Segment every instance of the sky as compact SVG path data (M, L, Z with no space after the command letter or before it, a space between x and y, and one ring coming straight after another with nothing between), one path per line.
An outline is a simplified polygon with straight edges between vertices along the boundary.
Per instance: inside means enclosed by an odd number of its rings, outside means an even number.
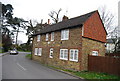
M71 18L82 15L83 14L85 14L92 11L100 9L101 6L106 6L107 11L111 12L115 17L115 23L117 26L118 8L118 3L120 0L0 0L3 4L12 4L13 8L14 8L13 13L14 13L14 17L17 17L22 18L26 20L31 20L29 19L35 20L40 23L42 18L43 20L43 22L47 22L48 19L50 19L49 15L47 14L51 13L49 12L53 10L57 11L61 8L62 10L60 14L61 18L63 15L67 15L70 19ZM24 44L27 40L27 38L24 33L20 33L18 38L20 41L21 39ZM51 21L52 23L52 20Z

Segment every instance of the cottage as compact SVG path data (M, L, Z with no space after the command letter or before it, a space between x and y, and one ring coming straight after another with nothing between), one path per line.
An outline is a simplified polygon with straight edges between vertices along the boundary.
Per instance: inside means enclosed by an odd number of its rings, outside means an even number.
M100 16L97 10L86 14L84 14L84 15L69 19L65 19L65 20L56 24L50 25L47 26L38 33L34 34L33 37L33 46L32 51L33 49L32 55L32 59L40 62L44 64L47 64L52 66L56 66L62 68L74 70L80 71L83 70L87 70L88 60L88 54L94 55L97 56L104 56L105 54L105 45L104 45L106 41L106 31L100 18Z

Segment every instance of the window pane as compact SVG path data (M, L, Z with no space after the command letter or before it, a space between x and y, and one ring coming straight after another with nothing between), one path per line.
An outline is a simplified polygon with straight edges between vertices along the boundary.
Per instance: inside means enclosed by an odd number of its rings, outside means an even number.
M51 35L51 41L54 41L54 32L52 32Z
M64 50L64 58L67 59L68 57L68 50Z
M40 41L40 35L37 35L37 41Z
M53 58L53 48L50 48L50 58Z
M35 55L37 55L38 51L37 53L38 49L39 48L35 48Z
M42 54L42 48L38 48L38 55L41 56Z
M63 35L65 35L65 39L69 39L69 30L65 30L65 34Z
M61 39L64 39L64 30L62 30L61 33Z
M48 41L48 32L46 35L46 41Z
M75 50L74 56L74 60L78 60L78 50Z
M70 53L70 59L73 60L73 50L71 50Z
M63 50L61 50L60 57L63 58Z

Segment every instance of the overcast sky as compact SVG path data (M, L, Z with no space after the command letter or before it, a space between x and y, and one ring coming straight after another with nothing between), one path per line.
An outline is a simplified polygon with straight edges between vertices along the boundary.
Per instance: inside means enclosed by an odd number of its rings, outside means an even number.
M47 22L47 21L50 17L49 18L48 14L51 10L55 10L56 11L60 9L60 8L62 9L61 16L63 15L67 15L70 18L82 15L83 14L96 10L100 7L105 5L108 11L110 11L114 16L115 14L116 19L116 23L114 24L118 25L117 24L118 7L118 3L120 0L0 0L3 4L12 4L12 5L14 9L13 14L14 12L14 16L21 18L27 19L27 20L31 19L38 20L36 21L40 22L42 18L43 20L43 22ZM26 42L27 38L26 36L21 33L22 34L20 34L18 39L24 41L22 42Z

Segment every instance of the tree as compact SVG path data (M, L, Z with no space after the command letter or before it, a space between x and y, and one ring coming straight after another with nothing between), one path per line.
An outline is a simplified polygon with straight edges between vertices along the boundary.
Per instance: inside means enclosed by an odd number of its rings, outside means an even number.
M9 50L9 49L12 45L12 39L8 36L10 35L7 35L3 34L2 37L2 45L4 49L5 52Z
M11 4L6 4L8 5L2 4L1 3L2 7L1 22L0 20L1 24L2 36L2 45L4 49L4 51L8 51L8 50L12 44L11 34L12 35L13 35L13 31L12 33L8 28L8 26L10 26L7 22L11 21L13 17L12 18L13 13L12 15L13 8Z
M11 4L6 4L8 5L2 4L2 34L7 36L8 34L8 37L11 37L11 35L15 35L16 32L16 45L17 43L18 34L20 31L21 33L20 28L22 28L24 27L20 24L25 21L21 18L15 17L13 17L13 8ZM11 30L8 28L13 28L13 30ZM11 42L12 42L12 41L11 40Z
M31 36L36 33L37 33L43 28L48 25L47 23L43 24L42 21L44 20L41 20L41 23L39 23L33 20L34 21L30 20L26 23L24 23L25 29L27 31L26 35L28 35L28 39L27 44L31 44L29 43L33 40L31 40L32 37ZM33 24L34 23L35 24L36 23L35 27Z
M114 23L113 25L114 19L114 15L110 12L106 10L106 6L103 6L99 8L100 17L101 17L103 23L106 30L109 36L112 26L113 27L114 27Z
M59 15L62 10L61 8L57 11L52 10L54 11L50 11L50 13L48 14L52 19L54 22L54 23L58 23L59 21Z
M115 54L116 52L120 52L120 37L118 37L118 31L119 33L118 27L119 26L115 27L115 28L111 33L110 31L111 38L115 46L114 49Z

